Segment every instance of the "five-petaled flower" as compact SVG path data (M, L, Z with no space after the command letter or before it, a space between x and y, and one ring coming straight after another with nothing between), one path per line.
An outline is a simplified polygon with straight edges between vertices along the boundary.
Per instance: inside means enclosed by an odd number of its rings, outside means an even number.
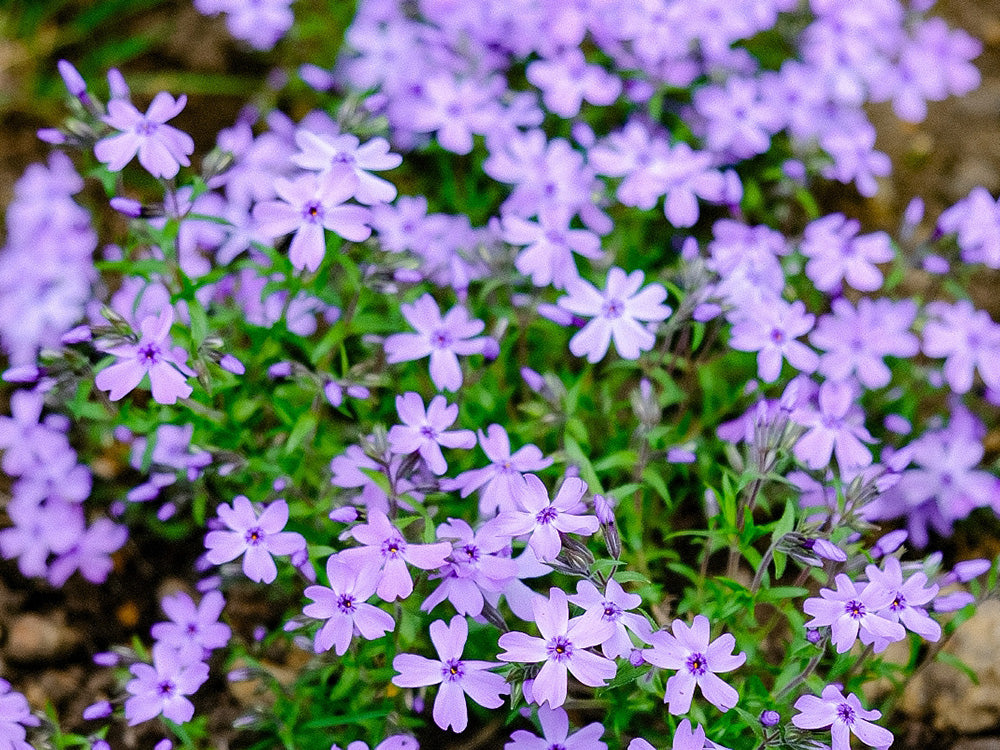
M890 731L868 721L882 717L878 710L865 710L856 696L852 693L845 697L839 684L826 685L819 697L812 695L803 695L793 705L800 713L792 717L792 724L801 729L818 729L830 727L832 739L832 750L850 750L850 737L852 733L869 746L882 749L887 748L892 744L894 737Z
M860 633L863 643L875 643L875 651L881 651L890 642L901 640L906 636L902 625L882 615L881 611L890 605L895 594L883 586L870 583L861 588L845 574L841 573L836 576L837 591L826 588L820 589L820 598L808 598L803 606L805 612L814 618L804 624L808 628L831 626L833 641L839 654L848 650Z
M196 374L186 366L186 355L182 348L172 346L170 331L174 316L172 307L166 306L157 317L147 316L140 323L140 337L138 343L125 343L103 349L119 359L96 375L95 384L99 389L109 391L109 398L113 401L119 400L139 385L144 376L148 374L153 399L160 404L175 404L178 398L185 398L192 393L192 387L186 383L186 377Z
M428 629L439 658L431 659L415 654L398 654L393 661L393 667L399 674L392 678L393 684L406 688L440 684L433 708L433 720L442 729L452 728L456 732L464 731L468 723L467 705L463 695L467 695L475 702L488 708L499 708L503 702L501 695L509 694L510 688L503 676L488 670L502 665L498 662L464 659L462 655L468 635L468 623L463 615L454 615L449 626L442 620L434 621Z
M707 617L698 614L690 627L680 620L674 620L672 624L673 635L663 630L652 633L647 640L654 645L642 651L643 657L649 662L657 666L678 671L667 680L664 702L669 701L668 709L671 714L682 715L689 710L696 686L700 687L705 698L723 712L735 706L739 697L737 691L718 677L717 673L728 672L741 666L746 660L745 651L734 655L735 639L731 634L725 633L710 643L710 623Z
M435 396L425 410L422 398L415 391L396 396L396 408L403 425L394 425L387 434L392 453L402 454L419 453L433 473L440 475L447 471L447 464L441 451L441 447L472 449L477 439L471 430L447 430L457 419L459 408L457 404L448 405L444 396Z
M165 644L155 644L152 650L153 664L137 663L129 667L134 677L125 687L131 695L125 702L125 715L130 725L135 725L161 714L166 718L179 724L189 721L194 715L194 706L186 696L193 694L208 679L209 666L199 661L192 662L183 658L179 652Z
M277 577L277 569L271 555L290 555L304 549L307 543L300 533L283 531L288 519L289 512L287 503L280 499L265 507L258 517L247 497L240 495L235 497L232 506L222 503L218 508L218 517L230 530L213 530L206 535L205 545L208 550L206 557L211 564L222 564L243 555L243 573L253 581L271 583Z
M548 600L538 596L532 602L533 612L541 637L530 636L522 632L508 632L500 636L498 643L505 651L497 656L503 661L529 663L544 662L533 683L532 695L537 704L547 703L554 709L564 704L567 693L567 673L571 673L583 684L594 687L602 686L617 673L615 662L586 650L601 643L614 633L614 623L604 620L592 610L579 617L569 619L567 595L562 590L552 587Z
M194 141L189 135L165 123L180 113L186 103L186 96L182 95L176 99L166 92L160 92L153 99L145 114L140 113L127 99L112 98L108 104L108 114L102 118L105 123L122 132L100 139L94 146L95 156L113 172L121 171L128 162L138 154L140 164L155 177L172 178L176 176L180 166L188 166L190 162L188 158L194 151Z
M386 611L366 602L375 592L379 571L370 567L355 569L335 555L329 558L325 569L331 586L314 585L306 588L305 595L314 601L303 608L303 615L327 620L316 634L314 640L314 650L318 653L334 648L337 655L344 655L355 633L370 641L392 630L395 624L393 619Z

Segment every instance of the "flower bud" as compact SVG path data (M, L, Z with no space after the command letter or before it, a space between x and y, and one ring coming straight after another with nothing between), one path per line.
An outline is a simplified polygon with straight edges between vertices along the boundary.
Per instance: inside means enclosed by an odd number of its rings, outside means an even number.
M777 725L780 721L780 715L777 711L771 710L765 710L760 715L759 719L762 726L767 727L772 727Z
M91 704L83 710L82 715L85 720L89 720L105 718L111 715L113 708L109 701L105 700Z

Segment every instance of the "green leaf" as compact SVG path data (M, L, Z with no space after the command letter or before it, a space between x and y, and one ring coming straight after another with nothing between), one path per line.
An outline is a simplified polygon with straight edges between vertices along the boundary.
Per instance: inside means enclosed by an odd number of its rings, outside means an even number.
M604 690L610 690L633 682L650 671L649 666L644 666L636 667L628 663L623 666L619 666L616 676L604 687Z
M975 670L963 661L953 654L944 651L940 651L935 658L940 661L953 667L964 673L970 679L975 686L980 684L979 677Z
M316 414L310 411L306 411L301 414L296 421L292 429L284 448L283 452L286 456L291 454L300 448L308 436L314 432L318 425L318 418Z
M206 312L200 303L193 297L187 301L187 305L190 316L191 334L195 350L202 345L207 335L208 331L208 322Z
M565 449L568 456L579 468L581 478L587 482L591 491L602 494L605 493L595 470L589 459L584 453L580 445L574 438L567 434L564 438Z

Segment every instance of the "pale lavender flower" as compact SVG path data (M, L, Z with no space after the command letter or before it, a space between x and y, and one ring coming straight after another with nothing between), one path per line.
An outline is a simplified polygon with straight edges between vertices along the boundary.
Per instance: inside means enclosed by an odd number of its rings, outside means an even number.
M161 715L179 725L189 721L194 715L194 706L186 696L193 694L208 679L209 669L207 664L185 660L173 649L161 644L155 644L152 650L153 664L138 663L129 667L134 678L126 684L126 689L131 695L125 702L125 715L130 727Z
M870 465L872 461L871 452L862 444L876 442L863 425L864 413L855 403L855 391L847 381L826 381L819 387L818 410L809 406L799 408L792 412L791 419L807 429L794 445L795 457L813 469L825 468L829 463L832 455L836 455L838 466L841 472L855 470Z
M647 640L651 632L651 627L645 617L630 611L641 605L641 597L635 594L627 593L617 581L610 577L603 595L591 581L582 580L577 583L577 593L569 597L569 601L586 610L596 610L603 620L614 623L616 629L610 638L600 644L602 652L608 659L627 658L634 649L632 641L628 634L629 629L642 639Z
M429 633L438 655L438 659L430 659L414 654L398 654L393 661L393 667L399 674L391 679L397 687L410 688L440 684L432 712L435 723L442 729L451 729L456 732L463 732L469 724L465 696L482 706L495 709L504 704L501 695L510 694L510 687L503 676L488 670L502 665L496 662L462 659L468 633L468 623L463 615L455 615L447 626L442 619L430 624Z
M559 708L566 700L568 673L572 673L583 684L594 687L602 686L615 675L617 670L614 662L587 650L607 639L614 632L614 624L604 620L594 612L569 620L567 595L560 589L551 587L549 599L538 597L532 601L533 614L541 637L534 637L521 632L509 632L501 635L498 642L500 647L507 650L497 656L502 661L527 663L544 662L533 683L532 692L533 701L539 704L548 703L550 708Z
M839 654L849 650L861 632L863 642L874 642L876 651L881 651L890 642L901 640L905 637L905 629L895 621L882 616L881 612L892 603L894 594L883 587L868 583L862 590L843 572L836 576L837 591L826 588L820 589L820 598L811 598L804 601L803 610L814 618L804 624L808 628L831 626L833 641Z
M417 750L419 745L416 739L410 735L397 734L386 738L376 746L374 750ZM369 746L366 742L360 741L354 741L347 745L346 750L369 750ZM340 746L336 744L331 746L330 750L341 750Z
M793 304L779 298L754 304L742 309L732 329L729 345L733 348L742 351L756 351L759 377L767 383L775 382L780 374L783 358L787 359L792 366L803 373L814 372L819 362L819 357L815 352L796 339L811 330L816 316L806 312L805 304L797 299Z
M301 150L291 161L301 168L322 173L332 170L337 171L347 169L352 170L357 179L354 197L359 203L370 205L392 201L397 195L396 187L386 180L371 174L372 169L378 171L392 169L400 165L403 159L399 154L389 153L389 143L382 137L373 138L362 145L356 136L349 134L332 135L300 129L295 134L295 142Z
M832 750L850 750L850 735L853 734L866 744L881 750L890 746L895 738L890 731L870 722L882 717L878 710L865 710L856 696L852 693L845 697L839 684L826 685L819 697L812 695L802 695L793 705L800 713L792 717L792 724L801 729L819 729L830 727L832 740Z
M612 104L621 92L621 80L596 65L588 64L582 52L575 46L563 50L553 58L533 61L527 65L526 74L528 81L543 91L543 103L552 112L564 118L571 118L577 115L584 99L594 105L604 106Z
M550 750L554 748L561 750L607 750L607 744L600 740L606 728L599 722L594 722L570 734L570 725L568 715L563 708L552 708L542 704L538 706L537 713L543 736L541 738L526 730L516 730L511 735L511 741L505 744L504 750Z
M172 178L176 176L180 166L188 166L190 162L188 158L194 151L194 141L189 135L165 123L179 114L186 104L186 96L182 95L176 100L167 92L160 92L154 98L145 114L140 113L127 99L113 98L108 104L108 115L101 119L120 133L98 140L94 147L95 156L113 172L119 171L138 154L140 164L155 177Z
M264 508L258 516L248 498L239 494L234 499L232 507L224 503L218 506L218 517L229 530L213 530L206 535L205 545L208 550L206 557L211 564L223 564L243 555L243 573L253 581L271 583L277 577L277 569L271 555L291 555L307 545L301 534L283 531L288 519L288 505L283 499L276 500Z
M540 287L551 284L558 289L564 289L572 281L579 277L573 256L574 252L584 257L595 259L601 257L600 238L590 230L570 229L570 218L567 209L544 206L539 210L538 224L509 213L502 218L503 240L514 245L528 245L516 255L515 266L520 273L530 276L533 284Z
M231 631L228 625L218 621L226 602L219 591L209 591L196 606L190 596L181 591L161 598L161 606L165 614L170 618L170 622L159 622L153 625L150 632L157 641L177 650L183 658L193 661L204 659L207 651L223 647L229 642Z
M968 300L960 300L955 303L937 301L929 303L926 308L930 318L923 329L923 352L930 357L945 357L944 377L955 393L964 394L971 389L976 368L989 388L1000 389L1000 326L995 323L986 311L975 309Z
M195 374L186 364L187 355L182 348L173 346L169 331L174 319L173 307L165 306L158 317L148 316L140 322L140 337L137 343L120 344L102 349L119 359L96 375L95 384L99 389L109 391L108 397L113 401L120 399L139 385L144 376L148 375L153 398L156 402L164 404L175 404L178 398L187 398L194 389L185 382L187 377Z
M889 237L883 231L859 236L860 222L840 214L832 214L813 221L806 227L800 248L802 253L809 258L805 268L806 274L821 291L831 292L839 288L844 280L859 291L875 291L882 286L883 276L875 264L891 262L895 255Z
M289 259L295 268L316 272L325 255L326 249L324 229L329 230L349 241L360 242L370 237L371 229L368 225L370 214L366 207L343 204L355 194L358 187L358 178L349 167L343 167L319 175L305 174L293 180L279 178L274 181L274 188L279 200L262 201L254 206L253 217L260 232L273 239L294 232L289 249Z
M466 522L456 518L451 518L437 528L438 539L452 539L452 552L439 572L432 574L430 578L441 578L441 583L420 605L421 610L429 612L446 599L451 602L459 614L477 617L482 613L486 595L495 595L505 591L519 576L518 563L509 557L509 540L505 537L491 534L488 529L481 529L477 534Z
M690 627L678 619L672 622L672 634L664 630L654 631L646 640L653 646L642 650L642 656L654 666L678 671L667 680L664 702L669 702L668 709L671 714L682 715L689 710L696 686L700 688L704 697L723 713L737 704L739 696L737 691L718 677L717 673L729 672L741 666L747 658L744 651L734 655L735 638L727 632L710 642L710 624L708 618L698 614Z
M430 294L425 294L411 304L402 304L401 309L404 318L418 333L399 333L388 336L384 343L388 363L395 363L430 357L430 375L435 385L439 390L457 391L462 385L462 374L457 355L465 355L481 353L486 338L477 336L485 327L482 321L469 318L467 310L459 306L452 308L442 317L439 307Z
M27 700L24 695L11 689L10 683L5 680L0 679L0 740L5 750L33 750L33 746L25 741L26 733L25 726L34 726L40 725L40 720L32 714Z
M892 599L886 607L879 611L880 615L889 619L900 622L909 630L930 641L939 641L942 632L940 625L929 616L923 606L932 600L937 595L939 588L936 584L928 584L927 575L921 571L916 572L904 581L902 567L898 559L892 556L886 556L881 571L876 565L867 565L866 570L867 576L874 586L892 593ZM875 651L880 652L887 645L876 641Z
M672 741L671 750L728 750L722 746L707 739L704 728L700 724L693 728L689 719L684 719L678 725ZM643 738L635 738L629 744L627 750L655 750L654 746Z
M243 40L258 50L269 50L278 42L293 25L294 16L290 6L293 0L254 0L248 3L243 0L194 0L194 6L200 12L207 15L221 12L226 14L226 26L233 37Z
M458 404L448 405L444 396L435 396L425 410L422 398L415 391L396 396L396 408L403 425L394 425L389 431L388 436L391 452L403 455L418 452L435 474L440 475L447 471L447 464L441 452L441 447L472 449L476 445L476 436L471 430L446 430L458 418Z
M938 229L944 233L957 233L957 242L962 252L962 259L968 263L982 263L991 268L1000 268L1000 205L984 187L976 187L964 198L942 212L938 220Z
M326 571L330 586L313 585L305 589L305 595L314 601L303 608L304 615L326 621L316 634L314 640L314 651L318 653L334 648L338 656L345 653L354 635L359 634L367 640L373 640L393 630L395 623L390 614L366 602L375 592L378 576L377 570L370 567L354 568L334 554L327 560Z
M62 586L77 569L83 578L93 583L103 583L114 566L110 556L124 545L128 537L128 527L117 524L106 518L99 518L91 524L69 549L62 552L49 566L48 579L53 586Z
M625 359L638 359L641 352L651 350L655 342L655 335L640 322L657 323L666 319L672 311L670 307L662 304L667 295L666 289L658 283L651 284L640 290L644 279L643 271L637 270L627 275L622 268L614 267L608 271L605 288L602 292L584 279L575 279L567 285L568 296L561 297L557 302L559 307L576 315L593 318L570 340L570 351L576 356L586 356L589 362L596 363L604 357L612 340L619 355Z
M490 424L485 434L479 429L479 443L487 457L492 461L490 466L461 473L454 478L444 480L441 487L447 491L460 490L463 498L481 488L479 507L480 516L487 519L498 512L514 510L522 504L527 491L523 473L543 470L553 463L553 459L544 457L540 449L532 444L526 445L512 453L509 438L505 429L500 424Z
M573 533L589 535L595 533L600 525L595 515L579 515L585 508L581 500L587 489L587 483L577 477L566 477L555 498L550 500L545 486L537 476L528 473L525 477L526 493L522 496L520 509L503 512L487 524L490 533L505 535L509 537L530 534L528 545L542 562L554 560L562 548L560 533Z
M350 532L351 536L365 546L346 549L339 553L340 559L356 568L370 568L376 572L378 582L376 592L385 602L408 597L413 589L413 582L407 564L425 570L433 570L443 565L452 550L452 545L447 542L424 544L409 543L383 512L370 509L367 523L354 526Z

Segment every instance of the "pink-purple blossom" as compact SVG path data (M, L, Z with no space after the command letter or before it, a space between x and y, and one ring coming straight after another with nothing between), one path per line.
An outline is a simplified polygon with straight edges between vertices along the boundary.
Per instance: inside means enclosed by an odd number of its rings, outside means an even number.
M170 619L166 622L160 622L153 625L150 632L154 639L178 651L182 659L197 661L203 659L208 651L225 646L229 641L232 632L227 624L218 621L226 602L219 591L209 591L202 599L200 603L196 605L188 594L181 592L162 597L161 604L164 612Z
M869 583L861 587L843 573L836 575L836 590L820 588L820 597L807 599L802 608L813 618L804 624L808 628L831 626L832 639L838 653L845 653L860 635L863 642L875 644L875 651L881 651L891 642L901 640L905 637L905 630L901 625L881 614L893 601L894 593L881 586Z
M186 96L182 95L176 100L167 92L160 92L153 99L145 114L141 113L126 99L112 98L108 104L108 114L103 118L104 122L120 132L97 141L94 147L95 156L113 172L119 171L138 154L140 164L155 177L172 178L176 176L180 166L190 165L189 156L194 152L194 141L189 135L165 123L179 114L186 104Z
M426 461L430 470L439 476L447 471L447 465L440 447L472 449L477 440L472 430L446 430L458 419L458 404L448 405L444 396L435 396L425 410L422 398L415 391L396 396L397 411L403 424L393 426L389 431L388 436L391 452L404 455L416 452Z
M829 727L831 731L832 750L850 750L850 737L852 733L867 745L881 750L888 747L893 743L894 737L890 731L871 722L882 717L878 710L865 710L856 695L852 693L844 696L841 685L836 684L826 685L819 697L812 695L803 695L794 703L794 708L800 712L792 717L792 724L801 729L821 729Z
M600 740L606 728L599 722L593 722L570 734L570 724L568 715L564 709L550 707L542 703L537 709L538 720L542 730L542 738L526 730L516 730L511 735L511 741L505 744L504 750L549 750L556 748L563 750L607 750L607 744Z
M188 698L208 679L209 666L199 661L192 662L182 657L179 652L164 644L155 644L152 650L152 665L138 662L130 667L133 677L125 686L130 696L125 702L125 715L129 725L133 726L162 714L166 718L179 724L190 721L194 714L194 706Z
M500 662L464 659L463 653L468 635L468 623L463 615L455 615L448 625L442 620L437 620L429 625L430 636L438 655L438 659L431 659L415 654L398 654L393 661L393 668L399 673L391 679L394 685L405 688L439 685L432 713L435 723L441 728L463 733L469 723L465 695L481 706L494 709L503 705L502 695L510 694L510 687L502 675L489 671L495 667L502 666Z
M667 680L664 702L669 702L668 709L671 714L682 715L689 710L697 686L705 698L723 713L734 707L739 699L738 691L716 675L734 670L746 661L746 652L734 653L735 637L727 632L710 642L710 623L707 617L698 614L690 627L679 619L672 622L672 634L664 630L654 631L646 640L653 646L642 650L642 656L654 666L678 671Z
M211 564L223 564L243 555L243 572L250 580L267 583L274 581L278 570L271 555L289 556L305 548L306 542L300 533L283 531L289 516L288 504L281 498L266 506L258 515L247 497L238 494L231 505L221 503L217 510L219 519L229 530L212 530L205 537L206 557Z

